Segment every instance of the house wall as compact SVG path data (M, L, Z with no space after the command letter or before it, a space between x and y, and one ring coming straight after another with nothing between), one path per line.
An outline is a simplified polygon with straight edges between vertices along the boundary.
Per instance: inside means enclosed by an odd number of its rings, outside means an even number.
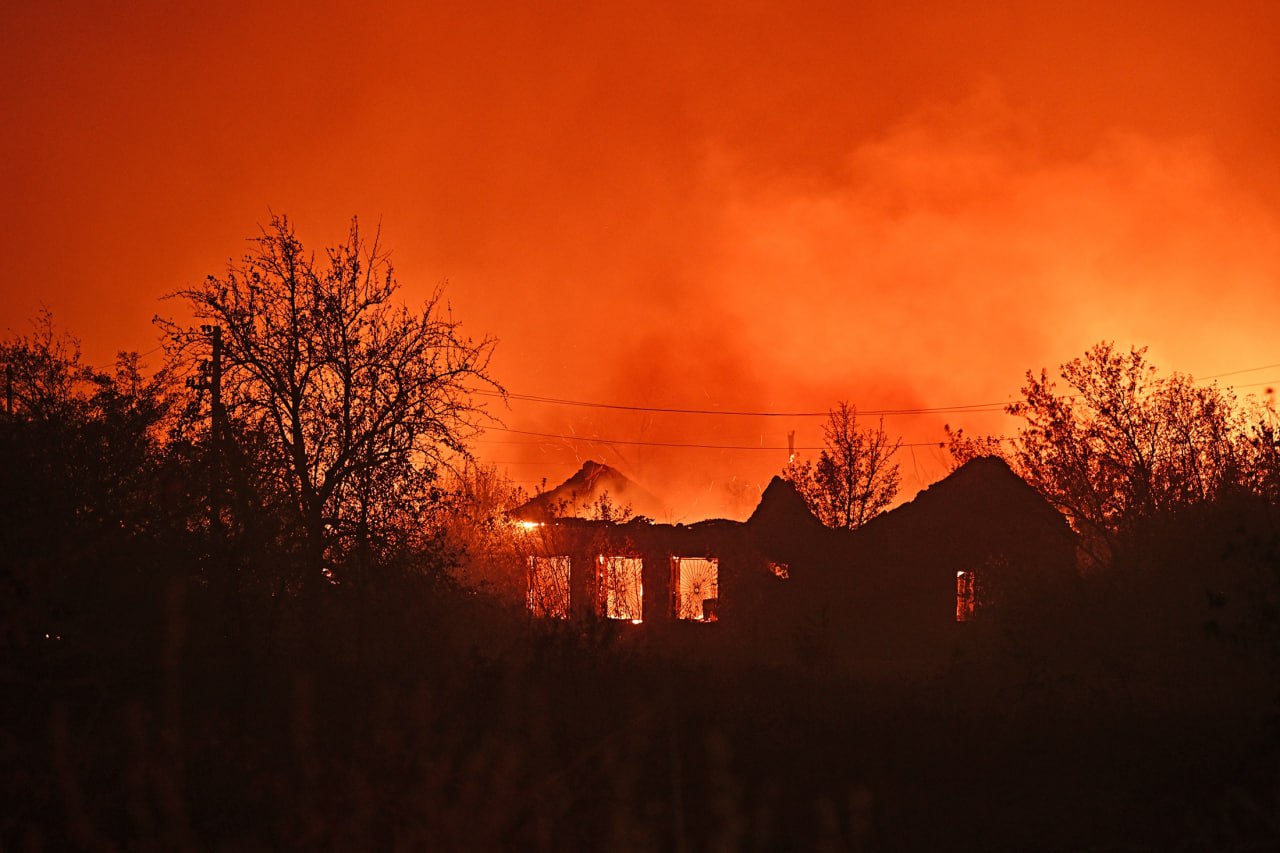
M1060 516L1002 463L971 463L908 504L880 517L859 531L832 531L795 514L795 508L773 513L758 511L750 522L710 521L692 525L618 524L570 519L548 523L541 544L545 553L567 554L572 560L572 613L578 619L602 615L597 557L602 554L642 557L644 624L651 626L676 625L672 586L672 557L716 557L719 561L717 624L697 640L767 659L828 653L840 659L942 659L949 655L969 625L956 623L956 572L975 571L986 600L979 601L975 622L995 611L1020 608L1024 614L1061 605L1064 590L1075 580L1075 539ZM769 570L770 561L787 562L789 578L781 580Z

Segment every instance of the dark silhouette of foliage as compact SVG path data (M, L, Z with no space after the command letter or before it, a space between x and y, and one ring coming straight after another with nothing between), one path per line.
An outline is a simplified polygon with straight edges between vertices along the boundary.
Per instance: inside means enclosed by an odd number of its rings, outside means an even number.
M816 463L791 461L783 470L783 479L791 482L805 499L815 516L830 527L852 529L859 528L887 508L897 494L900 483L900 468L892 460L901 445L901 439L890 439L884 429L883 416L875 428L859 427L857 408L842 400L829 414L824 430L824 447Z
M1006 457L1004 444L999 437L985 436L971 436L962 428L953 428L947 423L943 428L946 438L943 444L950 457L950 469L954 471L973 459L989 456Z
M1245 416L1247 426L1243 441L1242 451L1244 458L1243 480L1249 490L1275 504L1280 504L1280 419L1275 411L1273 401L1269 399L1251 407Z
M1144 519L1171 515L1240 490L1259 495L1275 494L1280 461L1273 410L1252 400L1239 401L1229 388L1196 383L1189 375L1174 373L1163 377L1147 360L1145 347L1123 352L1103 341L1060 367L1059 376L1067 385L1060 391L1046 370L1027 372L1021 400L1006 407L1008 412L1024 421L1015 438L1007 441L995 437L971 436L948 425L946 446L955 466L980 455L999 456L1061 511L1081 535L1095 562L1106 562L1122 540L1130 540Z
M296 568L310 559L296 489L285 475L275 420L237 397L219 446L209 439L208 414L163 371L149 376L131 355L104 371L84 365L75 342L42 317L32 334L0 342L0 362L14 378L14 405L0 416L0 711L0 846L4 849L980 849L1273 849L1278 842L1274 685L1280 660L1280 522L1276 510L1274 417L1266 408L1235 412L1239 475L1168 489L1116 529L1112 569L998 618L951 626L952 659L927 663L843 657L832 626L814 618L798 636L765 632L763 645L798 641L805 660L786 664L732 657L730 617L715 625L613 625L614 620L529 620L522 606L451 581L458 559L524 577L522 535L540 536L545 553L560 553L553 524L516 535L507 512L526 497L493 469L463 466L419 490L399 467L349 473L326 545L337 583L298 596ZM1182 398L1131 412L1196 412L1202 403ZM1202 448L1196 421L1158 434ZM854 540L887 528L880 522L854 536L806 529L800 538ZM770 577L770 595L784 596L806 573L798 563L788 581ZM401 510L380 495L398 488L424 501ZM597 518L619 518L612 502L597 502ZM1169 466L1170 481L1195 468Z
M223 395L228 421L253 434L260 454L255 460L289 501L306 544L306 583L318 583L323 572L335 580L345 570L349 581L376 552L409 547L437 495L433 485L439 467L452 457L466 457L466 443L487 416L471 393L479 385L501 390L487 370L495 341L465 337L438 288L420 309L412 311L395 301L400 286L376 237L367 244L353 219L346 241L326 249L319 259L303 247L286 217L276 217L255 241L253 250L221 276L175 293L198 320L223 328ZM210 355L209 335L198 327L163 321L175 359L189 371Z
M1112 546L1116 535L1138 520L1211 500L1239 482L1242 468L1241 425L1234 394L1215 385L1196 385L1190 377L1175 373L1163 378L1145 358L1145 348L1121 352L1105 341L1062 366L1060 375L1070 389L1060 394L1044 370L1038 376L1029 372L1022 392L1025 399L1008 407L1009 413L1025 421L1009 456L1016 470L1066 515L1081 533L1093 541Z
M183 535L184 495L169 492L164 475L164 438L173 400L166 373L143 377L136 354L121 354L112 374L83 364L77 339L57 330L47 311L36 320L31 334L0 343L0 360L11 383L12 403L0 417L0 464L7 484L0 496L0 549L2 553L6 641L23 646L45 637L84 636L87 622L111 621L108 602L116 603L121 580L130 583L165 568L160 562L162 550Z

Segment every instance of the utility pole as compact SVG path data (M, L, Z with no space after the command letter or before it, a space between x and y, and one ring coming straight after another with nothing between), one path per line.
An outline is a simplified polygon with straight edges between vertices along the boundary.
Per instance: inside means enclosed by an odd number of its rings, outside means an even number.
M203 324L200 330L211 337L211 359L200 364L200 377L186 380L189 387L199 390L209 390L210 396L209 493L208 504L210 527L216 538L221 539L221 515L220 508L221 486L221 454L225 415L223 411L221 391L223 342L221 326Z
M212 362L210 382L211 386L211 416L215 445L221 441L224 415L222 409L221 390L222 368L222 331L221 326L210 326L211 342L211 358Z
M210 533L210 554L216 581L221 585L227 617L226 638L242 662L248 659L248 650L243 644L243 617L239 571L229 551L222 513L223 494L222 461L224 445L227 438L226 415L222 397L223 361L224 352L223 331L219 325L201 325L201 331L210 337L210 359L201 365L201 375L196 387L210 392L209 492L208 504ZM244 713L245 694L242 690L238 695L240 712Z
M210 421L211 437L210 452L210 491L209 506L211 517L211 528L220 540L222 531L220 506L221 494L221 455L224 426L224 413L222 409L221 387L222 371L222 330L219 325L201 326L211 336L211 361L209 377L209 385L211 404Z

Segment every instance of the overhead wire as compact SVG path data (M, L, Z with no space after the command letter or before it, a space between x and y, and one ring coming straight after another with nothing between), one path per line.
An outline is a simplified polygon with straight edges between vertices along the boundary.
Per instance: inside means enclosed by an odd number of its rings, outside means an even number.
M491 426L492 431L560 441L626 446L743 451L817 451L825 448L814 446L788 446L729 444L698 442L657 441L583 436L569 433L555 433ZM577 400L539 395L508 393L506 399L588 408L658 413L766 417L801 417L828 416L830 412L776 412L656 407ZM858 410L862 415L914 415L997 412L1005 409L1008 403L975 403L944 406L889 409L870 409ZM1259 366L1208 375L1196 381L1204 381L1280 367L1278 362ZM925 442L901 442L900 447L945 447L945 440ZM548 442L503 442L499 440L481 440L485 443L546 446ZM1241 388L1280 384L1279 380L1242 384ZM1013 441L1009 436L987 436L994 441ZM505 396L496 392L476 391L487 396ZM1066 395L1072 399L1079 395Z
M807 411L785 412L688 408L626 404L584 400L511 392L505 393L483 389L472 389L470 393L518 401L583 408L667 414L743 417L784 418L827 417L830 411ZM489 427L493 431L561 441L612 445L740 451L814 451L824 449L817 446L778 446L655 441L581 436L572 434L543 432L502 427ZM870 416L900 416L942 414L973 414L1003 411L1010 403L988 402L940 406L867 409L858 410L858 414ZM1201 376L1198 382L1245 374L1280 367L1280 362ZM900 447L944 447L945 441L901 442ZM482 439L481 443L546 446L548 442L506 442ZM1278 385L1280 380L1242 384L1241 388ZM163 349L162 344L136 355L142 359ZM1013 441L1007 436L990 436L994 441ZM105 365L100 367L88 366L96 370L106 369ZM1064 395L1071 399L1079 395Z
M578 400L540 395L495 392L482 389L473 389L474 394L536 403L598 409L655 413L743 417L791 418L827 417L830 411L791 412L707 409L649 406ZM629 446L744 451L816 451L824 448L816 446L779 446L656 441L594 437L516 429L504 427L489 427L493 431L563 441ZM911 415L985 413L1003 411L1009 403L989 402L941 406L863 409L857 413L869 416L906 416ZM1206 375L1195 381L1204 381L1280 367L1280 362ZM944 447L945 441L901 442L901 447ZM545 446L547 442L505 442L482 439L483 443ZM1280 384L1280 380L1244 384L1236 387L1256 387ZM141 359L163 349L163 344L138 354ZM1012 441L1007 436L990 436L993 440Z
M739 445L652 441L579 436L570 434L554 433L514 429L502 427L490 427L491 430L521 435L578 442L616 445L723 450L764 451L778 451L799 450L813 451L825 449L818 446L794 446ZM901 442L901 447L941 447L946 442L936 441L934 442ZM530 442L530 445L543 444Z
M127 356L134 355L140 360L165 348L163 343L147 351L139 353L135 353L127 351L120 353ZM83 365L86 369L100 371L116 366L119 363L118 359L110 363L105 363L101 365Z
M792 418L827 417L830 411L759 411L651 406L584 400L511 392L505 394L485 389L474 389L472 393L482 396L500 397L508 400L574 407L655 413L743 417L788 417ZM1001 411L1013 401L945 405L941 406L859 409L858 414L870 416L906 416L910 415L979 413ZM1202 376L1197 381L1204 381L1280 367L1280 362ZM1242 388L1274 383L1253 383Z
M471 392L483 396L504 397L509 400L587 408L656 413L746 417L826 417L830 414L829 410L792 412L772 411L752 411L646 406L578 400L516 393L502 394L481 389ZM859 415L901 415L961 413L1001 410L1007 404L993 402L934 407L866 409L859 409Z
M1280 367L1280 363L1273 363L1271 364L1263 365L1256 367L1230 371L1200 377L1201 380L1206 380L1219 378L1246 373L1256 372L1262 370ZM1254 383L1257 384L1266 384L1264 383Z

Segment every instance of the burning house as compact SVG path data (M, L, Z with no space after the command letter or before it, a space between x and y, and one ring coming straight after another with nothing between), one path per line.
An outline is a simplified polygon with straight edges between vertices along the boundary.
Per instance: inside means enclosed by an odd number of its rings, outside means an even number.
M516 512L526 530L529 610L535 616L554 619L600 619L643 624L660 633L682 624L700 624L738 647L778 645L768 638L793 637L800 631L820 631L837 653L878 658L929 657L947 651L960 623L982 619L990 609L1059 600L1058 594L1075 576L1075 537L1059 513L997 458L981 458L968 463L909 501L853 532L822 526L790 484L774 477L748 521L709 520L691 524L656 524L643 517L624 522L556 516L545 501L532 502ZM622 476L596 463L587 463L576 478L611 481Z

